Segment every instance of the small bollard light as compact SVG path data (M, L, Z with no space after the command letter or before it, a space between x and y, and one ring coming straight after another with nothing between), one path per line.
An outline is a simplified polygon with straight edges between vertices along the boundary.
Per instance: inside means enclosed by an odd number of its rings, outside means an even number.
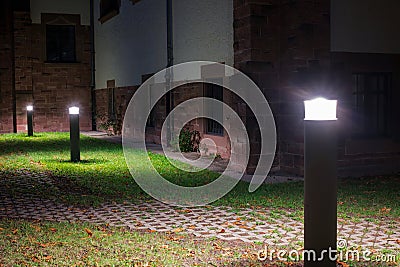
M79 145L80 139L79 118L79 108L77 107L70 107L69 109L70 123L70 141L71 157L71 161L74 162L79 162L80 160L80 149Z
M304 101L305 108L304 157L304 249L307 251L315 251L316 258L309 255L304 258L304 267L310 267L315 266L336 267L337 245L337 153L336 135L337 121L336 113L337 101L320 98Z
M33 136L33 107L32 105L28 105L26 108L27 112L27 124L28 136Z

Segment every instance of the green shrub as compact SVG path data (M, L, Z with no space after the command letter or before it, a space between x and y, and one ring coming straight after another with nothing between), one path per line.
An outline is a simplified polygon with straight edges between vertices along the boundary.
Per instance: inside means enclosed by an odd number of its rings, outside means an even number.
M183 152L199 152L200 135L199 131L194 130L190 130L186 128L185 128L181 130L179 137L179 147L182 153Z

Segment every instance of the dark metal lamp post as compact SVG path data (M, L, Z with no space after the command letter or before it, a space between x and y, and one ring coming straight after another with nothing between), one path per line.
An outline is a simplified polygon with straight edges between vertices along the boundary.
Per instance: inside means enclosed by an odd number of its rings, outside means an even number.
M70 123L70 139L71 157L71 161L74 162L79 162L80 160L80 143L79 145L80 139L79 118L79 108L77 107L70 107L69 109Z
M26 108L27 112L27 124L28 136L33 136L33 107L32 105L28 105Z
M305 107L304 158L304 175L305 179L304 192L304 247L305 251L312 251L316 253L307 253L304 258L304 267L310 267L315 266L336 267L336 259L337 253L336 248L337 234L337 153L336 132L337 124L336 111L337 101L321 98L317 98L313 100L304 101Z

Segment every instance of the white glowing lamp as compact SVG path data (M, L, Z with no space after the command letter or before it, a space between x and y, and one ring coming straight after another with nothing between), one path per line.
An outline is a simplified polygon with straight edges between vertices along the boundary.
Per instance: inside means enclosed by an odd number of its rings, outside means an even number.
M329 100L319 97L321 98L316 98L312 100L308 100L304 101L305 109L305 116L304 120L318 121L333 120L337 120L336 112L337 104L337 100Z
M29 105L26 107L27 111L33 111L33 106L31 105Z
M73 106L75 107L70 107L69 110L69 114L74 115L80 114L79 113L79 107L77 107Z

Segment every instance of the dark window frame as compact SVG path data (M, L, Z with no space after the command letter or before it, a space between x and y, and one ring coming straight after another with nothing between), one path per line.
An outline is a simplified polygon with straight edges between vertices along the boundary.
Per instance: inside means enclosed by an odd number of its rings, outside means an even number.
M46 62L53 63L77 63L77 58L76 29L76 25L66 25L46 24ZM72 42L70 38L67 39L71 42L66 42L65 38L69 37L67 35L72 36ZM72 54L73 55L63 55L66 54ZM50 49L54 49L51 52Z
M392 73L388 72L363 72L359 73L353 73L354 85L354 111L355 113L354 122L356 126L353 136L361 138L376 138L389 136L390 132L390 101L392 90Z
M224 128L221 124L214 120L206 118L205 121L205 133L210 135L223 136L224 136ZM205 87L204 93L206 97L212 98L220 101L223 102L223 87L215 84L206 84ZM213 116L221 116L221 120L222 120L223 112L223 107L221 103L221 107L220 114L210 114Z

